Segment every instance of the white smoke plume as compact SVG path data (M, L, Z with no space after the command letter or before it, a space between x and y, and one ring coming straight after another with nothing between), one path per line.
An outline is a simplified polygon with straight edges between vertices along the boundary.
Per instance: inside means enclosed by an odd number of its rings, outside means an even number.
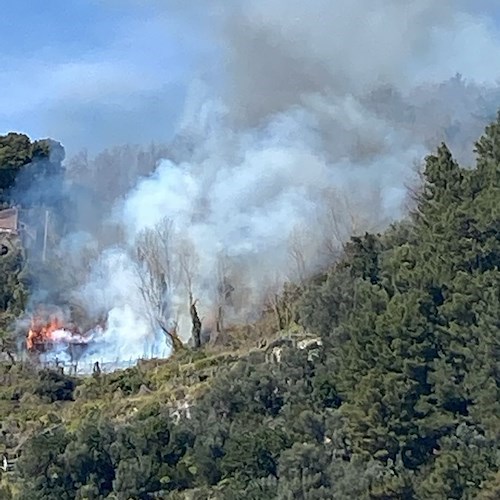
M151 305L144 301L144 270L135 260L143 231L158 228L170 220L169 247L159 258L161 270L168 273L166 295L159 300L166 321L178 322L180 335L185 341L190 335L189 290L196 300L203 321L212 318L220 297L221 272L235 290L227 314L231 321L249 321L270 288L288 279L301 279L331 260L333 251L354 232L380 229L404 213L408 183L414 182L415 166L439 141L446 140L462 160L471 161L472 142L495 114L500 101L497 84L500 68L494 57L500 46L492 20L471 10L467 2L419 0L308 0L247 0L228 7L219 2L210 2L215 43L220 47L220 65L210 79L194 81L170 156L159 163L154 173L140 180L124 199L117 202L109 222L122 229L122 243L106 249L94 261L86 283L72 293L92 313L108 312L110 321L101 347L91 359L113 360L167 354L162 331L150 321Z

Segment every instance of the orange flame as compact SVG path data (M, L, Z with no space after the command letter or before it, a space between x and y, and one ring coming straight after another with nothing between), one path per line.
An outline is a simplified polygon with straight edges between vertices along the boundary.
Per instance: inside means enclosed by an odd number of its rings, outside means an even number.
M28 350L33 350L38 345L50 342L54 340L54 332L64 330L68 331L63 322L60 318L54 315L54 316L49 317L48 322L39 317L32 318L26 341Z

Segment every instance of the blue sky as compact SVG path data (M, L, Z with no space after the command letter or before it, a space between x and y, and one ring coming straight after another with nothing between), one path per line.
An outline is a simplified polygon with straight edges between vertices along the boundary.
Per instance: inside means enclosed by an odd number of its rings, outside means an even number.
M95 152L112 143L162 141L171 134L182 105L187 82L212 55L200 8L194 9L187 21L184 4L181 14L174 1L134 0L47 0L40 2L29 0L3 0L0 22L0 134L15 130L25 132L33 138L50 136L63 142L70 154L83 147Z

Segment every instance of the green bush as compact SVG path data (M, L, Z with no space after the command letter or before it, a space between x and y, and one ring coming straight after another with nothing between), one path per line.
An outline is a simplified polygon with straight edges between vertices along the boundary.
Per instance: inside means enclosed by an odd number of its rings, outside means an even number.
M39 375L39 381L33 393L40 397L50 402L61 401L73 401L73 394L77 384L77 380L73 378L52 370L46 370L42 370Z

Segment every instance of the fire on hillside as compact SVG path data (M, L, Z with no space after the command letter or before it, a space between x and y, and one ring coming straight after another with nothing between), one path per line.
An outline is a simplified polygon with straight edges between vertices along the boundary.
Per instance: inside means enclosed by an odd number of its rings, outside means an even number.
M105 325L99 324L83 333L76 325L65 319L63 314L59 312L39 312L32 316L29 329L26 336L26 347L29 353L42 354L52 352L66 352L72 360L78 359L89 347L93 342L104 330Z

